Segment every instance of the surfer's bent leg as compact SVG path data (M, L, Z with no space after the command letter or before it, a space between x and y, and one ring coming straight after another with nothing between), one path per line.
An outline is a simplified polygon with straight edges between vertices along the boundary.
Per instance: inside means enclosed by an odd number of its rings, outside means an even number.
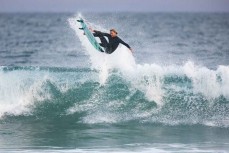
M96 32L92 34L96 37L99 37L101 42L100 45L103 47L107 47L108 45L108 43L106 39L102 34L101 32Z
M99 37L101 41L100 45L103 47L107 47L108 43L106 39L104 38L106 37Z

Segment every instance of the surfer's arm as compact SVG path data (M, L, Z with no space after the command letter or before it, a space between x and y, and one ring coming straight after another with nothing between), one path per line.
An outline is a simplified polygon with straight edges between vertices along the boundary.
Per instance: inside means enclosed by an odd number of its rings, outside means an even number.
M122 40L120 38L119 42L120 40L120 43L124 45L131 50L131 47L126 43Z
M120 43L121 43L127 47L128 49L129 47L129 49L133 54L133 51L131 47L129 45L119 38L120 40L119 39Z

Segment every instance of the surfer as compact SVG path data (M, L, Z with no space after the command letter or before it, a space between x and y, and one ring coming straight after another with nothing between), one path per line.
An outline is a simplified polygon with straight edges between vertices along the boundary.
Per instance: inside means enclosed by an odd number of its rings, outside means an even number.
M100 45L105 48L105 52L109 54L113 53L117 48L119 44L120 43L124 45L128 48L129 48L132 53L132 50L130 46L117 36L118 32L114 29L112 29L110 30L110 34L101 32L96 30L94 30L90 28L91 31L95 33L92 34L96 37L99 37L101 41ZM105 35L108 38L109 42L106 40Z

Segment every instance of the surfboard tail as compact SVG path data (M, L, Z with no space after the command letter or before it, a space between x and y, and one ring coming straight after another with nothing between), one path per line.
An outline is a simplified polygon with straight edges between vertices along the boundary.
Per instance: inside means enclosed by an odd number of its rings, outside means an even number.
M101 52L105 52L104 51L100 45L97 41L92 33L91 34L90 28L88 28L86 24L82 18L78 18L80 19L76 21L79 22L80 22L82 27L78 28L81 30L83 30L84 33L82 34L86 35L87 38L91 44L92 46L93 44L93 47L97 50Z

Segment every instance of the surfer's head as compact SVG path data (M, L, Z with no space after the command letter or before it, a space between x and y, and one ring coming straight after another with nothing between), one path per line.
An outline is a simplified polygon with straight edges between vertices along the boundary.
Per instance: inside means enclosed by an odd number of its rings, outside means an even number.
M110 29L110 33L111 37L116 37L118 33L115 29Z

